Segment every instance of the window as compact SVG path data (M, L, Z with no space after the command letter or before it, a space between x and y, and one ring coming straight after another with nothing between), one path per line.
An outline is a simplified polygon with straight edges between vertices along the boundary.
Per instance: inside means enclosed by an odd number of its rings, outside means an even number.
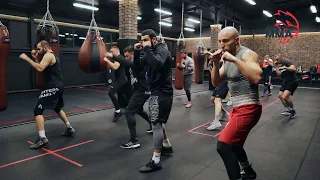
M59 36L60 46L65 47L73 47L73 29L67 28L59 28Z

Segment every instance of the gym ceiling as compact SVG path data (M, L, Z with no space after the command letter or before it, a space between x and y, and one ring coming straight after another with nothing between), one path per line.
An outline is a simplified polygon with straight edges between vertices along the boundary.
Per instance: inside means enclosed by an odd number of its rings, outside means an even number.
M241 24L242 31L250 34L254 28L256 33L263 33L264 28L274 24L276 19L273 17L267 17L263 12L264 9L273 14L280 10L289 11L298 19L301 27L301 31L320 31L320 22L316 23L316 16L320 17L320 0L253 0L256 4L252 5L246 0L184 0L185 4L184 15L184 27L194 28L194 32L184 30L185 37L199 37L199 32L200 24L188 21L188 17L199 21L201 9L203 14L202 23L202 36L210 36L210 25L217 23L216 21L221 24L231 26L233 25L239 29ZM91 11L75 7L72 4L78 2L91 4L92 0L50 0L50 11L54 19L58 21L70 22L70 20L77 23L89 25L91 18ZM19 15L33 15L37 18L42 18L46 10L46 0L0 0L0 13L4 14ZM162 14L162 21L172 24L172 26L162 26L162 34L167 37L171 37L178 38L180 33L181 25L181 20L182 0L162 0L162 9L171 12L172 15ZM118 7L118 0L95 0L95 6L100 9L94 13L97 22L100 26L118 29L119 16ZM150 28L159 29L159 13L153 9L159 8L159 0L139 0L139 10L138 14L141 18L138 22L138 27L140 31L146 28ZM311 4L315 6L318 12L313 14L310 9ZM219 13L218 18L214 18L217 10Z

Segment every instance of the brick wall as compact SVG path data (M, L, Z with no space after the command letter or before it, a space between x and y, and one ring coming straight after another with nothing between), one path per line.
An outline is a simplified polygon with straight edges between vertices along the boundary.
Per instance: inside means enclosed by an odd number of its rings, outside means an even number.
M313 66L320 63L320 32L311 32L309 33L300 33L298 38L292 38L288 44L280 44L278 38L266 38L265 35L255 35L254 40L252 35L242 35L240 38L240 43L244 46L246 46L254 51L259 54L261 61L267 53L272 59L278 53L283 53L284 57L292 60L296 66L301 66L305 70L309 70L310 66ZM198 40L197 38L186 38L186 48L188 52L193 52ZM201 39L207 48L212 48L212 43L214 40L214 38L206 37Z
M119 0L119 38L132 39L137 39L137 35L138 31L137 32L138 26L137 20L138 6L138 0Z

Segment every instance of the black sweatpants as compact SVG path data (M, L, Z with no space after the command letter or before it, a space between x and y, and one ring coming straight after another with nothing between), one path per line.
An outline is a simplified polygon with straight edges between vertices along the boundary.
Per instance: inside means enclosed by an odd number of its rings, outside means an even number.
M132 95L132 88L129 82L130 81L125 81L121 82L115 82L114 85L111 85L109 90L108 94L112 101L116 110L118 110L121 108L126 108L126 107L128 104L128 102ZM117 92L118 96L117 98L116 94Z
M150 92L149 92L144 89L139 89L135 91L134 92L132 96L129 101L127 108L126 115L127 122L129 130L130 130L131 138L133 140L137 138L136 129L136 120L134 115L137 114L138 114L149 123L150 129L151 127L151 122L147 113L144 111L143 106L150 96Z

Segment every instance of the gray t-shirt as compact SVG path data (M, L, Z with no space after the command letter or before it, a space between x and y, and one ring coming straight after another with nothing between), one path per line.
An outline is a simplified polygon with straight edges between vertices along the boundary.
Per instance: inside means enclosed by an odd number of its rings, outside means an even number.
M191 57L187 56L185 60L184 58L181 63L185 65L185 68L183 70L184 75L190 75L194 74L194 61Z

